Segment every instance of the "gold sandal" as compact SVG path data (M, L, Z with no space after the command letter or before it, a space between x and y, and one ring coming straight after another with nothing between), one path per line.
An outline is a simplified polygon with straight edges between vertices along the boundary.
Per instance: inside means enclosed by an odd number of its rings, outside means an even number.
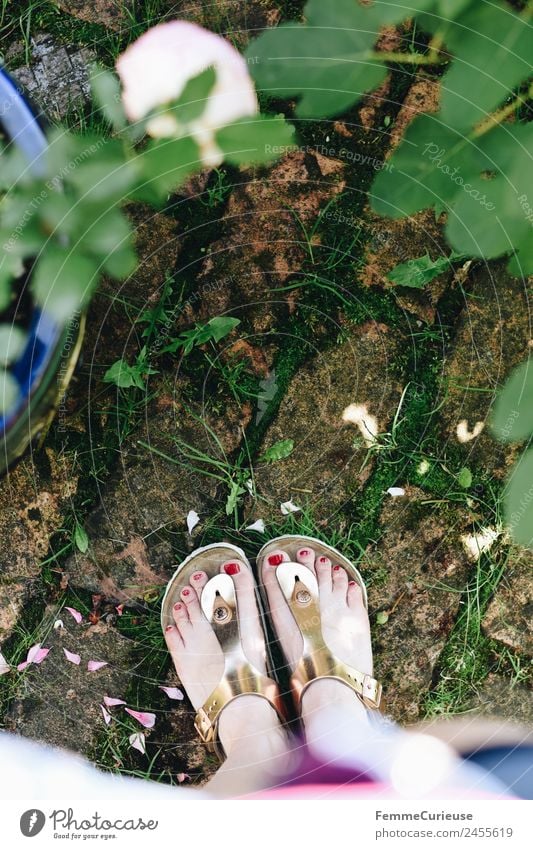
M362 591L364 606L368 606L366 588L359 572L351 562L334 548L312 537L295 535L285 535L272 540L261 549L257 557L258 570L261 577L260 585L265 607L268 611L268 605L262 579L263 562L274 550L278 549L288 554L289 559L275 567L278 581L303 638L303 653L290 679L298 708L305 691L311 682L320 677L336 679L351 687L366 707L375 710L379 709L382 695L382 685L369 674L357 670L337 658L326 645L322 633L317 579L307 567L296 562L296 552L308 546L320 555L328 557L333 563L341 565L352 579L357 581Z
M161 608L161 624L164 632L167 626L174 623L172 612L173 606L180 598L180 591L189 584L189 579L195 571L205 571L209 579L202 592L200 603L205 616L211 624L223 651L225 659L225 671L219 683L203 705L196 712L195 727L203 743L223 761L225 754L218 735L218 724L221 712L230 702L244 694L250 694L267 699L284 722L283 707L277 682L264 675L251 665L243 651L239 626L239 619L234 584L230 576L220 572L220 565L228 560L237 559L253 571L243 551L234 545L223 543L216 543L196 550L181 563L167 585ZM272 661L265 641L266 669L272 670ZM260 620L264 625L264 615L256 589L256 598Z

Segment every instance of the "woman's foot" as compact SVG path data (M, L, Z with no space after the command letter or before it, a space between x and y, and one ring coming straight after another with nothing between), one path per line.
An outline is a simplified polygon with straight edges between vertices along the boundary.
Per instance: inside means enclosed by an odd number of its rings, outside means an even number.
M345 569L325 556L317 553L309 545L299 549L295 556L296 561L315 575L318 585L321 628L324 641L332 653L345 663L371 676L373 665L369 619L359 584L349 576ZM276 575L276 569L280 564L291 560L288 554L279 548L268 553L261 565L262 580L268 597L270 612L277 635L285 654L290 672L294 671L303 651L303 640ZM353 691L341 682L328 678L316 680L309 684L303 696L301 708L302 719L308 736L313 719L326 707L337 706L347 710L356 718L365 721L367 710Z
M212 626L204 614L201 605L201 596L209 580L208 575L200 570L191 575L189 584L181 590L180 599L173 607L174 624L166 627L165 639L179 678L195 710L203 706L224 675L225 663L223 651ZM280 724L277 714L267 700L251 695L242 695L229 704L220 714L219 727L219 736L227 756L236 747L248 747L251 762L258 757L259 749L264 750L265 735L279 738ZM220 572L230 576L235 589L243 650L248 660L263 675L268 675L266 664L266 649L254 592L254 580L249 568L237 559L221 563Z

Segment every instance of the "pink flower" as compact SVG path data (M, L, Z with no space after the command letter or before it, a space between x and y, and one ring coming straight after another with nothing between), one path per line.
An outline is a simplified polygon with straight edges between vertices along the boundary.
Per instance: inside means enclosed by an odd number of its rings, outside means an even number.
M110 714L104 706L105 705L100 705L104 719L106 725L109 725L112 719L111 715Z
M152 728L155 724L156 719L156 715L152 713L142 712L136 711L132 709L126 707L125 711L134 718L142 725L147 728Z
M146 754L146 739L144 733L138 732L129 736L129 741L132 748L136 749L142 753L142 754Z
M177 20L160 24L149 30L127 48L117 61L116 67L123 86L122 98L126 114L131 121L139 121L158 108L177 100L189 81L210 67L215 68L216 80L201 115L187 125L179 124L175 115L168 113L154 116L147 121L147 132L154 137L175 137L191 134L199 145L201 161L210 168L221 163L223 156L215 142L215 134L217 130L243 117L256 115L258 108L256 94L245 60L231 44L223 38L193 23Z
M51 649L49 648L42 648L40 643L31 647L28 652L26 660L18 664L17 669L19 671L23 671L29 664L40 664L47 656Z

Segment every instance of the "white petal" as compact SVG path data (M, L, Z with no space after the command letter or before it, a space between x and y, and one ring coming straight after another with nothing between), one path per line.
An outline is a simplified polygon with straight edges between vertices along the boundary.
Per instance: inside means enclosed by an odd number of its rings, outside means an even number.
M261 533L265 533L265 524L263 520L259 519L252 524L246 527L245 530L252 531L256 531Z
M138 732L130 735L129 740L131 747L137 750L143 754L146 754L145 734Z
M478 437L484 428L484 422L480 421L476 422L472 431L470 431L467 420L463 419L457 424L456 433L457 438L460 443L467 443Z
M160 689L165 692L167 696L171 699L176 700L184 700L184 694L179 688L175 687L160 686Z
M400 497L405 495L405 489L404 489L400 487L392 487L388 488L387 493L393 497Z
M110 724L112 718L111 715L104 706L105 705L100 705L106 726Z
M99 661L89 660L87 666L88 671L90 672L94 672L108 665L108 662L103 662Z
M291 499L288 501L280 504L281 513L284 515L289 515L290 513L299 512L301 511L301 508L293 503Z
M489 527L482 527L479 532L471 534L466 534L461 536L461 540L470 559L473 560L478 560L482 553L489 550L497 539L502 533L501 529L497 529Z
M377 442L377 438L379 431L379 427L377 418L369 413L366 405L352 403L345 408L342 415L342 420L347 423L356 425L360 431L364 441L367 447L372 447Z
M3 675L7 673L11 670L11 666L9 665L4 657L0 651L0 675Z
M200 518L197 512L193 510L190 510L187 516L187 524L189 535L190 535L199 522Z
M62 620L60 619L59 619L54 622L54 630L63 629L64 629L64 624Z

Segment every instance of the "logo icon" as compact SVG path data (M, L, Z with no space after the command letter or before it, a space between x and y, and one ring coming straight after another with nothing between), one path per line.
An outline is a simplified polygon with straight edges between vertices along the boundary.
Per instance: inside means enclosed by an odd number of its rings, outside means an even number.
M45 813L37 809L30 809L23 813L20 819L20 829L23 835L27 837L33 837L40 833L44 826L46 821Z

